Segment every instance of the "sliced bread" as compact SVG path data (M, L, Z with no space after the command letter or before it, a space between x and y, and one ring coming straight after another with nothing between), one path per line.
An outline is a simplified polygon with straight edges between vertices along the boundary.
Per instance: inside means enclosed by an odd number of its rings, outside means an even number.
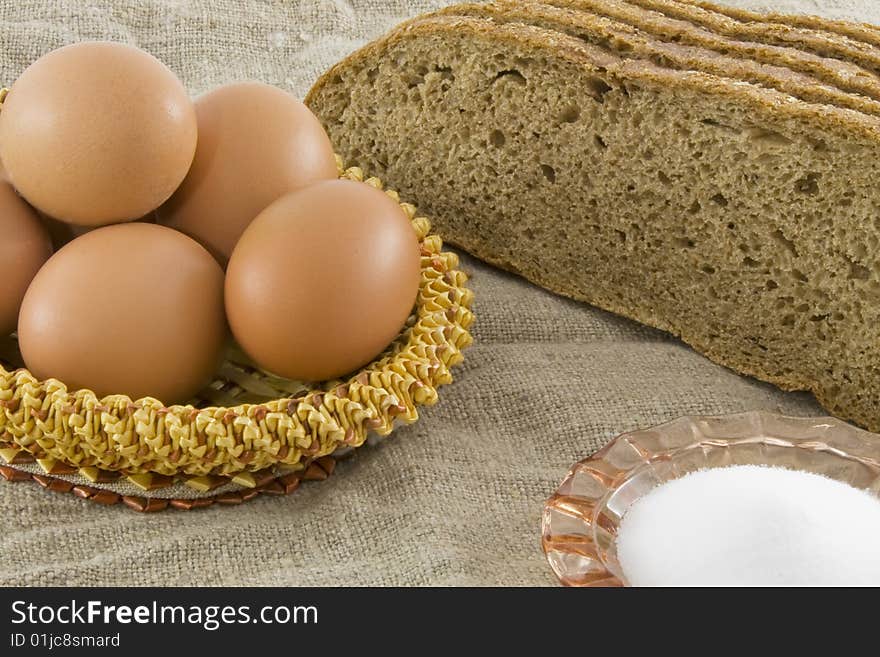
M647 60L672 69L701 71L728 78L746 81L765 87L778 90L808 102L831 104L880 116L880 101L846 91L818 80L813 76L780 66L758 62L748 57L724 55L703 47L663 41L662 37L650 34L631 25L589 12L552 6L538 2L522 2L518 0L501 0L497 2L454 5L433 15L453 15L481 17L501 23L519 22L562 32L624 57Z
M418 20L355 53L319 79L307 99L344 157L387 179L434 217L441 234L463 248L558 292L674 333L715 361L790 389L810 389L831 412L880 430L880 263L876 255L880 246L880 122L876 117L827 105L809 104L779 92L698 72L674 71L648 62L622 58L560 33L532 26L450 16Z
M856 63L819 55L799 48L795 44L777 45L770 43L732 38L716 32L704 26L680 19L621 0L544 0L549 4L560 7L576 9L610 17L629 24L668 41L704 47L722 54L749 57L759 62L781 66L812 75L820 80L849 92L861 94L880 100L880 77Z
M880 27L867 23L828 19L813 15L793 15L770 12L765 13L724 5L720 5L702 0L680 0L684 2L711 11L715 11L744 22L772 23L823 31L830 32L868 43L874 46L880 46Z
M739 39L746 39L778 45L794 45L819 55L855 62L876 72L880 72L880 52L871 44L829 30L799 27L777 22L744 21L735 19L719 11L710 3L700 6L678 0L627 0L632 4L658 11L704 26L718 33Z

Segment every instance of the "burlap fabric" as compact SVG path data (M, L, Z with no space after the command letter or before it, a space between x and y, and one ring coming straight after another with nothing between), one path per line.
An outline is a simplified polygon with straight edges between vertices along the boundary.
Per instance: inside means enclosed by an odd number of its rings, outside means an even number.
M475 341L453 385L442 390L440 404L424 412L421 420L341 463L329 481L304 487L288 498L260 498L243 506L141 516L121 506L105 508L24 483L0 484L0 585L546 585L555 583L539 547L541 506L571 463L593 452L618 433L688 414L712 414L764 408L803 416L822 412L808 395L784 393L716 366L665 335L546 292L467 257L463 260L477 297ZM0 81L13 81L26 64L52 48L82 39L116 39L138 44L167 62L195 94L230 80L258 78L303 96L313 79L333 62L402 19L449 2L389 0L330 0L245 2L240 0L124 0L119 2L18 0L0 3ZM880 5L870 0L730 0L734 4L880 22Z

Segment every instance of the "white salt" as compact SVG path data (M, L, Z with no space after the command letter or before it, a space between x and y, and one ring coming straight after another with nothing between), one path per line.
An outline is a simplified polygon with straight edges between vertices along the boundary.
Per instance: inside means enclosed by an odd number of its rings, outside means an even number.
M806 472L758 466L733 466L699 471L660 485L635 502L623 516L617 539L618 559L628 582L634 586L880 586L880 498L871 493L822 476Z

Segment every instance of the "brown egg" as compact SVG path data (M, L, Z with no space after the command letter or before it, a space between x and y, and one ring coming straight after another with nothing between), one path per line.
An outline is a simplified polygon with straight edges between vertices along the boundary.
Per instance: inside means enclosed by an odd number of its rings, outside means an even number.
M34 279L22 303L18 327L19 344L26 366L39 378L58 378L71 389L89 388L101 396L124 393L135 399L149 395L167 404L189 400L209 380L218 363L227 333L223 305L223 272L206 250L181 233L153 224L131 223L96 229L74 240L53 255Z
M15 188L35 207L53 218L80 225L95 226L132 220L144 216L165 201L185 177L195 152L197 132L195 110L182 84L171 71L151 55L132 46L107 42L87 42L67 46L46 54L27 68L13 85L0 112L0 154Z
M339 180L322 182L290 194L273 203L256 218L242 236L230 260L226 280L226 312L234 335L247 354L266 370L291 379L313 381L333 379L354 370L378 356L400 332L413 308L420 283L420 248L414 230L398 204L382 192L361 183Z
M28 287L40 268L53 253L49 235L36 213L15 191L10 183L0 177L0 338L14 332L17 322L20 305Z
M300 101L280 89L256 81L226 85L198 98L195 103L198 119L199 141L194 161L185 181L159 212L161 223L185 232L208 248L221 263L225 264L242 232L263 209L284 194L320 180L336 178L338 171L330 141L316 117Z

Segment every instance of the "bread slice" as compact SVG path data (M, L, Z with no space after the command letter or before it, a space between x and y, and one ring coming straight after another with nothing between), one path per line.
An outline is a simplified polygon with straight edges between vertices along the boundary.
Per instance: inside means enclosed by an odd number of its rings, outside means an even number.
M809 74L826 83L834 85L848 92L861 94L880 100L880 77L856 63L818 55L798 48L792 44L781 46L768 43L731 38L717 33L705 27L655 11L648 10L624 0L544 0L549 4L560 7L576 9L610 17L660 37L664 40L703 47L724 54L748 57L758 62L786 67L792 70Z
M829 32L865 42L874 46L880 46L880 27L866 23L829 19L812 15L791 15L772 12L763 13L724 5L720 5L702 0L681 0L681 2L708 10L717 12L740 21L777 24Z
M779 66L757 62L747 57L731 57L702 47L666 42L631 25L589 12L556 7L538 2L523 2L519 0L501 0L497 2L453 5L433 15L454 15L484 18L500 23L520 22L564 33L624 57L647 60L672 69L701 71L724 77L747 81L765 87L778 90L808 102L831 104L880 116L880 102L862 95L849 93L834 86L823 83L812 76Z
M648 62L620 58L566 35L536 27L461 17L435 17L414 22L355 53L320 78L306 99L345 158L383 177L431 214L444 237L485 259L555 291L676 334L715 361L789 389L810 389L831 412L880 430L880 262L877 257L880 242L880 119L858 112L800 101L775 91L698 72L673 71Z
M776 22L740 21L716 10L714 6L707 3L706 8L677 0L629 0L629 2L644 8L662 12L703 26L718 33L739 39L747 39L760 42L779 45L792 45L821 56L831 57L857 63L875 72L880 72L880 52L871 44L826 30L798 27Z
M810 15L791 15L772 12L763 13L724 5L720 5L702 0L681 0L681 2L708 10L717 12L741 21L777 24L829 32L865 42L874 46L880 46L880 27L866 23L836 20Z

